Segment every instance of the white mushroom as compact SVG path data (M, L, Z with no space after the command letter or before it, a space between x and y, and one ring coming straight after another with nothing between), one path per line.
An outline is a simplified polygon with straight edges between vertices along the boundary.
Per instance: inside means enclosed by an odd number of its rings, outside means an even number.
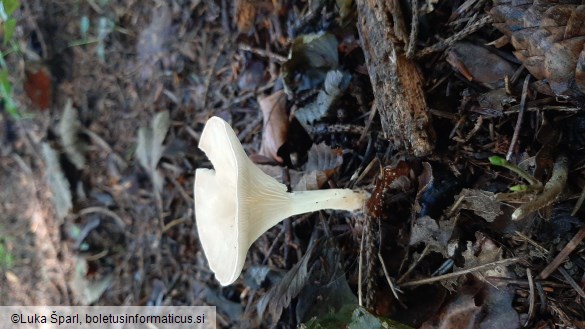
M199 142L199 148L204 151L215 169L196 169L194 190L195 200L195 212L199 237L210 266L218 281L224 286L233 283L242 271L246 254L252 243L262 234L285 218L304 213L327 209L345 210L349 211L360 210L369 196L366 192L356 192L349 189L334 189L288 193L286 186L266 174L251 162L229 124L219 117L211 117L206 124Z

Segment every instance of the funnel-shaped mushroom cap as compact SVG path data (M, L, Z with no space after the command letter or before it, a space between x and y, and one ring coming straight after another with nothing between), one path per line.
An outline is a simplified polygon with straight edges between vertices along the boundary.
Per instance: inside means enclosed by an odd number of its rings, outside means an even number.
M287 187L263 172L250 161L231 127L223 120L215 116L208 120L200 138L199 145L213 164L214 169L196 169L194 192L195 198L195 212L199 237L210 266L221 285L227 285L235 281L241 272L248 248L259 236L285 218L298 214L324 209L356 210L361 208L367 194L344 189L299 192L287 193Z

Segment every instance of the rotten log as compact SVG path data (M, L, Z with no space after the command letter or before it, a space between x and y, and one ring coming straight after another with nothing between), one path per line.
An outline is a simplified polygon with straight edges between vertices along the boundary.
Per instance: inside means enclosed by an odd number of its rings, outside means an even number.
M380 115L383 132L386 138L395 144L396 148L401 148L418 156L429 155L433 148L435 135L430 120L422 87L422 77L416 63L406 57L405 50L408 43L408 36L398 0L357 0L358 16L358 30L375 97L375 105Z

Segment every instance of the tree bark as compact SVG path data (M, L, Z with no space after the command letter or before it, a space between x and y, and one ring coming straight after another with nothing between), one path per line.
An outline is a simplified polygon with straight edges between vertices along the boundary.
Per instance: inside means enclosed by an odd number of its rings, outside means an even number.
M408 43L408 37L398 0L357 0L358 16L358 29L375 97L375 105L380 115L384 136L398 147L412 153L416 156L424 156L430 154L434 145L434 132L432 128L422 87L422 77L415 63L406 57L404 48Z

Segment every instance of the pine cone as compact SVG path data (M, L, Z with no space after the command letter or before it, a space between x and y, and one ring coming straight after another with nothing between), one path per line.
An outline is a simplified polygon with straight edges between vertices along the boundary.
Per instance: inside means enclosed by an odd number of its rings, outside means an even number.
M509 37L512 44L515 49L514 54L525 66L536 79L546 79L554 94L578 97L585 97L585 5L581 5L581 0L494 0L494 6L490 12L496 28Z

